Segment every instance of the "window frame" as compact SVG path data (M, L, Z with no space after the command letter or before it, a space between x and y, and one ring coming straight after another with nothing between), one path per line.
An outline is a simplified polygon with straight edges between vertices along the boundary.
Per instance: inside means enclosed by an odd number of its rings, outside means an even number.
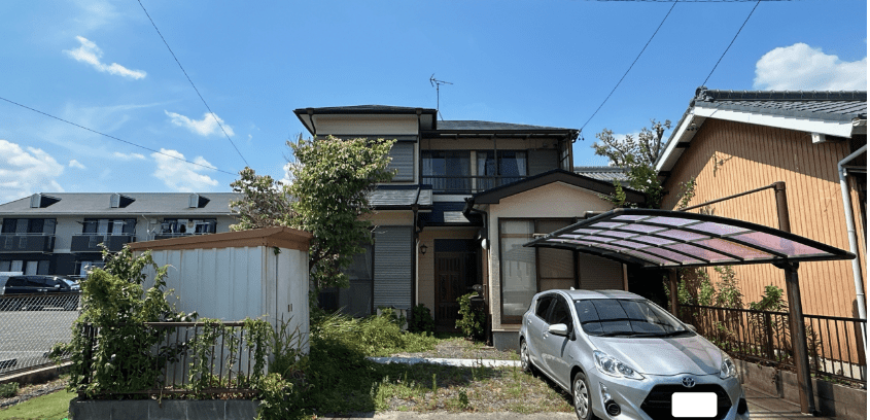
M516 325L522 323L522 315L504 315L504 280L502 236L502 222L517 221L531 222L534 223L534 233L538 233L538 221L565 221L569 224L573 223L578 219L567 217L543 217L539 218L529 217L499 217L497 220L497 228L499 275L499 300L501 325ZM540 262L540 250L535 247L535 283L536 293L542 292L541 287ZM574 283L573 287L579 287L578 266L577 252L572 253L574 271L573 276Z

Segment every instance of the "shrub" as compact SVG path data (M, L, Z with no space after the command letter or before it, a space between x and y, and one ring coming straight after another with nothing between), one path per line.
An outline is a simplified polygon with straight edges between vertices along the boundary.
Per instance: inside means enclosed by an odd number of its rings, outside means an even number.
M312 335L312 342L316 338L322 341L335 342L369 356L386 356L398 352L415 352L424 351L432 348L436 340L432 335L425 334L404 333L399 327L399 318L388 309L380 315L362 319L357 319L338 313L325 316L318 321L317 325L313 327L311 331L317 331L316 335Z
M418 332L433 333L435 325L434 320L429 309L423 304L419 304L413 308L411 320L409 327L411 332Z
M462 331L466 337L479 339L483 337L483 331L486 313L483 307L474 308L471 302L471 298L477 296L476 291L468 294L464 295L457 299L460 306L459 312L460 318L456 322L455 326Z
M20 385L16 382L11 382L6 384L0 384L0 398L9 398L15 396L17 393Z

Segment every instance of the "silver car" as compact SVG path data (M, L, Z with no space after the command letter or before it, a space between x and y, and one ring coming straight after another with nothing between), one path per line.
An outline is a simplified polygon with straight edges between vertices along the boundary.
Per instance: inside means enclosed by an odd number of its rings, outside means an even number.
M550 290L534 295L529 309L523 316L519 339L521 361L524 371L538 370L571 394L578 419L672 419L695 418L724 419L749 419L749 414L744 393L736 373L736 368L729 356L665 310L639 295L619 290Z

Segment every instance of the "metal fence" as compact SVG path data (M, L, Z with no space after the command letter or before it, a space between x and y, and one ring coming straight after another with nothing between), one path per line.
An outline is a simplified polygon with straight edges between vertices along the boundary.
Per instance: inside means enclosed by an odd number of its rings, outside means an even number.
M250 377L265 373L265 364L257 365L257 344L244 322L224 322L216 325L202 322L151 322L145 324L150 336L157 337L156 344L151 344L150 354L154 364L153 369L158 372L156 382L152 388L133 391L105 391L101 394L146 394L154 396L172 394L250 395L257 392L250 387ZM101 346L102 336L97 328L85 325L81 332L91 341L84 358L86 366L83 383L89 383L94 374L94 358L92 353Z
M80 293L41 293L39 294L26 294L0 295L0 377L55 364L48 356L55 343L68 342L72 336L72 325L79 316Z
M681 319L695 327L697 332L736 358L794 369L794 363L788 312L761 311L703 306L680 305ZM835 317L815 315L804 315L808 351L811 373L819 377L867 386L867 367L864 349L865 319Z

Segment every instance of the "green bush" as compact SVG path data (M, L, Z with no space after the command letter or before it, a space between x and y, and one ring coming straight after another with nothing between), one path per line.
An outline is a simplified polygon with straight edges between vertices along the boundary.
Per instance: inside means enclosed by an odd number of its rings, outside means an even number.
M325 340L336 342L359 351L368 356L387 356L393 353L402 352L418 352L430 349L434 346L436 339L431 334L418 334L403 332L399 326L399 322L404 323L404 319L396 316L390 309L382 310L382 315L361 319L356 319L339 313L323 316L311 330L317 333L312 335L312 342L315 337Z
M410 331L418 333L422 332L429 333L434 333L434 326L435 328L434 320L429 309L423 304L418 304L412 311L411 321L409 325Z
M17 394L19 387L19 383L15 382L11 382L4 384L0 384L0 398L9 398L14 396Z
M456 322L455 326L462 331L465 336L471 338L479 339L483 338L485 319L486 314L483 307L474 308L471 302L471 298L477 296L476 291L468 294L464 295L457 299L460 306L459 312L460 318Z

